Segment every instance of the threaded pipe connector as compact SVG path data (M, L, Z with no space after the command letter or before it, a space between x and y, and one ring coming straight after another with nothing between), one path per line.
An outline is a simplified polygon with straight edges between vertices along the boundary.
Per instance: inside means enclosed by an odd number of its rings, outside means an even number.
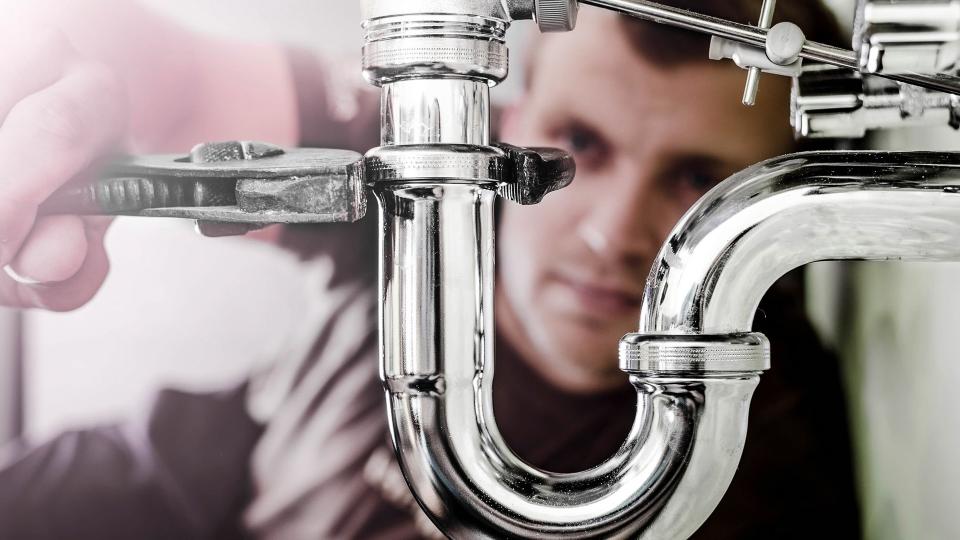
M629 373L658 374L696 373L700 374L762 371L770 368L770 353L769 342L765 336L759 333L740 333L736 334L714 335L636 334L628 334L619 342L620 369Z

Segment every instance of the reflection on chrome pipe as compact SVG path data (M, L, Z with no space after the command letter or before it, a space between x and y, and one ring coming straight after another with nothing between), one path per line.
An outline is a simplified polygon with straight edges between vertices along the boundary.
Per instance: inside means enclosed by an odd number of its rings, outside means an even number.
M410 183L378 184L376 189L381 208L381 373L386 387L392 434L404 473L420 503L444 532L454 538L551 537L580 538L614 538L641 535L651 538L686 538L704 521L722 496L735 470L744 441L749 400L759 378L754 371L645 374L645 378L630 376L638 396L636 421L625 443L613 457L595 469L573 474L557 474L538 470L524 463L506 446L495 424L492 406L493 349L494 207L495 183Z
M382 129L381 138L383 145L406 144L471 144L480 145L489 144L489 86L486 81L467 79L410 79L385 84L381 93Z
M784 156L751 167L722 183L690 210L674 230L654 264L647 285L639 330L644 333L697 334L719 334L748 331L762 296L775 281L790 270L815 261L835 259L936 261L960 260L960 167L956 153L813 152Z

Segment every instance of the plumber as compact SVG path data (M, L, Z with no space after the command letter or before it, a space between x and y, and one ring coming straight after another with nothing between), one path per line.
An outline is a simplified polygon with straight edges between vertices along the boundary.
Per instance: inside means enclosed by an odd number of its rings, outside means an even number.
M531 208L504 203L499 213L494 407L504 439L533 466L557 472L578 471L600 463L622 444L635 413L635 393L617 367L616 342L636 327L645 274L671 228L690 205L729 174L767 158L797 150L788 125L788 80L764 76L757 106L742 108L743 72L734 66L707 60L708 38L585 8L574 33L535 37L527 60L522 97L498 113L496 128L504 142L565 148L574 155L579 168L575 184ZM406 488L391 449L377 370L376 227L374 214L360 224L273 229L261 235L309 258L326 258L335 270L317 291L324 299L267 372L252 374L245 384L209 395L165 390L142 421L66 433L44 444L8 449L0 465L0 538L168 538L439 538ZM346 66L283 46L214 38L178 26L134 2L33 0L0 23L0 263L0 304L60 311L80 307L96 294L108 272L104 220L69 216L36 218L36 207L56 188L82 175L118 148L138 152L181 151L205 140L258 139L281 144L366 149L378 145L377 96L356 80L359 66ZM694 537L706 539L856 537L860 534L844 401L835 358L821 346L804 313L802 273L793 273L774 285L762 304L755 327L770 338L776 363L756 391L742 463L724 500ZM812 40L841 45L834 20L818 1L782 2L776 18L798 23ZM757 0L674 0L666 3L739 22L750 22L760 10Z

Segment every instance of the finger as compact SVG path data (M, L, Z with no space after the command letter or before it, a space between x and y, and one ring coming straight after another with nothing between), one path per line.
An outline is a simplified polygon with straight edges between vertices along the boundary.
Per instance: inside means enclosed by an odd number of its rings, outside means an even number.
M20 101L10 112L0 130L0 267L9 264L32 226L37 206L58 188L83 170L113 146L123 127L123 95L119 84L106 69L89 66L72 68L62 79L46 89Z
M6 305L23 308L41 308L53 311L68 311L82 306L91 300L101 287L109 272L109 262L103 243L105 228L95 224L84 228L86 256L80 268L71 278L59 283L35 284L20 283L7 276L0 276L0 299Z
M81 218L74 216L49 216L38 220L10 267L22 280L41 284L66 281L76 275L82 266L86 257L87 247L85 224Z
M29 25L25 27L0 29L0 125L16 104L25 97L47 88L61 78L68 63L75 60L75 53L64 35L55 29Z

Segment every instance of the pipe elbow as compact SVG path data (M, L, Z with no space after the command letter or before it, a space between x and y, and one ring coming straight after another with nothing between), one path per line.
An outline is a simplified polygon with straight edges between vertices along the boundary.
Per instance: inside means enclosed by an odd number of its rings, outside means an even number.
M630 377L638 395L636 419L625 444L607 462L591 470L570 474L558 474L534 469L512 453L495 428L487 392L469 383L446 385L444 393L388 392L392 431L403 471L421 506L450 537L601 538L644 537L662 539L688 537L707 518L724 493L737 466L745 438L749 400L758 381L756 373L727 378L693 377Z
M694 206L674 229L653 265L644 296L639 330L645 334L735 334L749 331L761 297L777 279L793 269L815 261L842 259L875 260L956 260L960 254L960 169L951 154L928 152L806 152L772 159L740 172L718 186Z

